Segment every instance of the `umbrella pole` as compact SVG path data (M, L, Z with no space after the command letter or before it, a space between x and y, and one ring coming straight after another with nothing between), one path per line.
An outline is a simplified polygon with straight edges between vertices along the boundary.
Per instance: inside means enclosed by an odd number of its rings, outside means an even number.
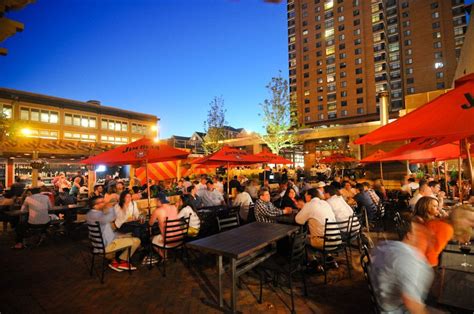
M145 170L146 177L147 189L148 207L148 214L150 217L151 213L151 200L149 180L148 167L148 161L146 158L145 162L146 172Z
M462 204L463 199L462 198L463 194L462 196L462 157L459 157L458 162L458 186L459 200Z
M227 166L227 194L228 202L230 205L230 166L229 168L230 164L228 161Z
M447 175L448 177L448 172L447 161L444 161L444 165L445 179L445 186L446 192L448 196L450 195L450 191L448 186Z
M465 145L466 153L468 164L469 176L471 180L471 182L474 182L474 176L473 171L472 160L470 152L470 144L467 138L465 138L464 141Z
M380 175L382 183L383 183L383 168L381 160L379 163L380 169Z

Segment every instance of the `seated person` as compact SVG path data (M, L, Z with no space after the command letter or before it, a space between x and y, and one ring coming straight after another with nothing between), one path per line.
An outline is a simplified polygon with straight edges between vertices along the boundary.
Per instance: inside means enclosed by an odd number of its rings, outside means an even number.
M292 212L292 209L288 207L283 209L280 209L274 206L270 201L270 193L268 189L262 188L259 192L259 198L255 204L255 217L257 222L275 223L275 219L271 219L284 214L288 214Z
M180 198L177 204L178 208L178 218L186 218L190 217L188 231L188 236L192 237L196 237L199 233L200 227L200 219L195 209L190 201L190 195L185 194L180 196Z
M352 188L352 186L350 182L348 181L344 181L342 184L343 188L339 190L340 194L349 205L356 205L356 200L355 202L354 198L356 194L356 190Z
M337 195L337 189L333 186L329 185L324 188L327 203L331 206L331 208L334 213L337 222L347 221L354 215L353 210L344 200L342 196Z
M28 223L19 223L16 227L16 243L13 249L22 249L24 246L23 241L26 233L29 228L42 228L46 229L47 226L50 222L49 210L52 208L50 200L48 196L40 194L40 188L32 188L30 191L31 195L26 197L21 207L21 211L28 211Z
M196 185L193 184L187 188L187 191L190 197L189 196L189 201L191 204L193 208L197 209L202 207L202 202L201 198L197 195L198 189Z
M232 203L233 206L240 206L240 209L239 214L242 219L246 221L247 220L249 207L253 202L251 197L249 193L245 191L245 187L244 185L240 185L237 189L238 193Z
M156 203L157 207L152 214L149 221L149 225L152 226L157 222L161 233L153 237L152 242L155 245L159 247L163 247L164 243L164 238L163 236L166 232L166 220L174 220L178 219L178 213L177 208L173 205L169 204L165 194L161 192L157 194ZM158 249L158 252L163 259L166 258L164 249Z
M224 205L225 203L224 199L221 193L220 193L214 188L214 184L212 180L208 180L206 184L207 188L204 190L200 190L199 189L198 194L201 198L204 207L206 207Z
M298 213L295 218L296 223L303 225L307 223L309 228L308 241L311 246L319 249L323 249L326 218L330 222L336 222L336 219L330 205L325 201L318 198L318 194L317 189L313 188L308 190L305 195L306 203L302 209Z
M141 243L140 239L133 237L119 237L117 233L113 231L111 223L115 220L115 212L112 205L109 203L105 202L104 198L99 196L94 196L89 200L90 208L86 216L88 224L94 224L99 222L106 253L109 251L114 251L123 247L123 248L131 246L131 255L133 255ZM109 265L110 268L119 272L130 269L133 270L137 269L127 261L132 257L128 255L128 250L125 248L119 257L119 260L115 259L112 253L112 261Z
M292 187L288 187L281 201L281 206L282 208L289 207L293 209L297 209L298 208L297 205L296 196L297 194L294 188Z
M368 192L368 194L371 198L374 204L379 205L380 205L380 198L375 191L376 190L373 190L369 182L365 182L361 183L364 185L364 190Z
M363 184L357 182L356 187L357 193L354 198L357 203L359 211L361 211L363 207L366 209L368 219L372 221L375 217L377 212L377 206L373 201L369 194L369 193L365 188Z
M427 249L429 241L429 234L424 226L417 222L412 222L407 224L402 241L384 241L377 245L372 252L372 265L370 265L369 274L374 287L374 292L383 313L428 313L424 301L426 298L434 277L433 270L426 260L425 253Z
M132 195L127 191L122 191L120 195L119 202L114 207L115 214L116 218L115 221L115 225L119 230L125 222L130 221L136 220L139 218L140 214L138 207L135 201L132 200Z
M56 206L67 205L75 204L76 202L77 201L75 196L70 194L69 188L63 188L62 192L61 193L60 191L55 200L55 204Z

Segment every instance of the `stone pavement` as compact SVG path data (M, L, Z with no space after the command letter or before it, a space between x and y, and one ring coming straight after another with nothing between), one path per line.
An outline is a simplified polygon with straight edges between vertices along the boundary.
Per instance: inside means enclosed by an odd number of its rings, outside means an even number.
M56 236L48 239L39 247L17 251L10 249L14 235L11 229L0 233L0 274L2 290L0 294L0 313L64 313L68 312L103 313L222 313L211 307L204 304L202 300L213 296L212 291L206 288L206 281L210 281L216 288L217 280L213 255L201 256L192 262L190 268L180 261L169 261L167 269L167 277L163 278L159 270L155 266L151 271L139 264L139 269L130 275L126 272L118 273L107 268L105 276L105 283L101 285L97 276L89 277L88 266L90 262L86 239L75 240L61 236ZM329 276L329 283L325 286L323 275L307 275L309 296L305 298L302 294L302 282L296 279L295 300L297 313L370 313L369 295L358 260L358 254L353 254L353 278L349 279L342 255L339 269L331 269ZM268 284L264 286L263 303L258 305L259 282L257 278L251 274L243 276L242 288L238 290L238 310L244 313L258 312L275 313L290 313L290 298L287 289L275 288ZM225 299L230 303L230 276L224 277Z

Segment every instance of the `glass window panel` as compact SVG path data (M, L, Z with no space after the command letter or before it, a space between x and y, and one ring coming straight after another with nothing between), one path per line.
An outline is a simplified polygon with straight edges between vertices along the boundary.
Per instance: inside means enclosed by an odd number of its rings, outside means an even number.
M109 121L108 124L109 131L110 130L115 130L115 125L113 121Z
M80 116L74 115L73 120L73 125L76 126L80 126Z
M20 114L20 119L23 120L29 120L29 110L27 109L23 109L22 107Z
M33 121L39 121L40 115L40 114L39 110L33 109L32 109L30 113L30 119Z
M58 113L54 112L51 112L50 115L50 123L58 123Z
M49 112L47 111L41 111L41 122L49 122Z
M127 132L128 130L128 123L124 123L123 121L122 126L122 130L123 132Z
M65 122L63 122L67 125L72 125L72 115L70 114L65 114Z
M96 128L96 118L90 118L89 121L89 127L92 128Z

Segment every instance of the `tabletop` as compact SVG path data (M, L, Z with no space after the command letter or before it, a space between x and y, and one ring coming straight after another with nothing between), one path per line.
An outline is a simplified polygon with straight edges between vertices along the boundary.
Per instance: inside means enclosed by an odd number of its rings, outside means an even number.
M254 222L249 224L223 232L201 239L187 243L188 247L232 258L242 258L276 241L297 231L300 227L289 225Z

